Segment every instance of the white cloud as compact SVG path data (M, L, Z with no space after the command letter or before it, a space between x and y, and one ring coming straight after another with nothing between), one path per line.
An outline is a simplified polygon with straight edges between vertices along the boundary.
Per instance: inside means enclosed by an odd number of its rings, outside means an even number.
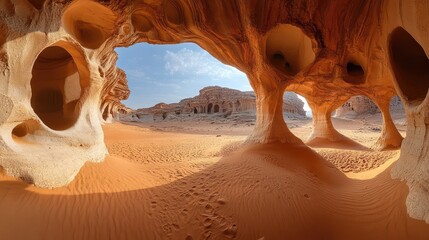
M183 48L176 52L166 51L166 54L164 56L165 63L165 67L166 71L172 75L176 74L187 75L199 75L206 76L219 79L241 79L246 76L241 72L235 68L227 65L225 65L220 62L208 53L202 50L198 51L194 51L186 48Z

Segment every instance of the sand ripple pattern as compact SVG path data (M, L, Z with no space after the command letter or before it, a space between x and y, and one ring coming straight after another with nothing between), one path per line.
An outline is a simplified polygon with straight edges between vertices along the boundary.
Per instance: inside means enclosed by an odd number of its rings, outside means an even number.
M381 151L383 152L375 151L367 151L349 150L327 149L319 148L321 149L315 149L320 155L333 164L340 170L343 172L350 172L357 173L374 169L380 166L390 159L397 157L398 151Z

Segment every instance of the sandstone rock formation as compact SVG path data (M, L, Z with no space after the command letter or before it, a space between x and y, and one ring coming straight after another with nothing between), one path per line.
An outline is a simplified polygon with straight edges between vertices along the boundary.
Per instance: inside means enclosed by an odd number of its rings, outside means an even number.
M360 115L368 114L372 114L380 112L379 108L368 97L360 95L362 96L356 96L352 97L348 100L339 108L335 112L335 117L356 117ZM403 111L402 103L399 97L395 95L391 100L389 107L390 111Z
M108 72L106 78L111 80L105 81L102 89L101 100L100 112L102 115L102 120L109 122L116 116L118 112L125 113L132 111L119 101L128 99L130 92L127 81L125 73L121 70L112 66L111 72ZM116 54L112 55L116 57Z
M19 1L3 0L0 4L0 139L0 164L8 174L24 178L40 186L51 187L64 185L71 181L85 161L101 161L106 153L101 127L102 115L98 111L108 108L106 115L123 108L112 103L126 95L124 88L111 85L114 81L125 86L123 78L115 66L114 48L142 42L161 44L195 42L224 63L233 66L246 73L255 92L257 120L253 133L248 138L249 143L280 142L290 144L304 144L290 132L283 118L283 95L286 90L297 92L308 100L313 113L313 133L308 141L319 140L337 141L345 138L332 126L331 113L354 95L366 95L379 107L383 115L383 130L379 140L380 148L399 147L402 141L388 110L391 97L398 94L402 99L408 119L407 136L402 144L401 155L393 171L393 176L407 181L410 190L407 202L408 210L413 217L429 221L429 173L428 138L429 107L427 92L429 85L429 37L428 18L429 6L426 1L378 0L327 1L323 0L260 1L256 0L222 0L216 1L194 0L154 0L142 1L120 0L105 1L85 0L23 0Z
M129 112L128 115L136 116L137 119L144 118L145 115L150 120L161 120L166 118L170 115L177 116L183 115L187 116L199 114L225 114L229 115L233 113L239 113L241 112L256 113L256 106L255 101L256 97L254 92L243 92L238 90L214 86L204 88L199 91L199 95L192 98L187 98L182 100L178 103L167 104L163 103L156 104L154 107L139 109L134 112ZM285 92L283 100L283 112L296 114L305 117L305 112L303 108L304 104L294 92Z

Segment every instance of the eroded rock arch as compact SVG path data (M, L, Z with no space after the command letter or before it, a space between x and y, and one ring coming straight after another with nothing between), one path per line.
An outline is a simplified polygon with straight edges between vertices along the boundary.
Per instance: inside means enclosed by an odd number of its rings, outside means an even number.
M427 69L418 66L426 66L429 49L429 40L425 27L427 23L427 3L416 1L399 4L399 0L383 1L350 1L344 4L333 1L294 0L290 1L236 1L224 0L216 1L188 0L139 2L131 1L48 1L30 1L32 7L15 15L15 2L8 2L2 10L0 27L7 37L1 37L0 92L1 110L6 113L0 117L0 144L2 151L0 162L8 174L30 176L37 185L46 187L61 186L71 181L86 160L101 161L106 153L101 127L102 117L102 106L110 106L110 110L115 112L126 108L118 103L129 95L125 73L116 67L115 47L131 45L140 42L167 44L183 42L195 42L221 61L246 73L256 94L257 120L254 131L248 139L249 143L283 142L289 144L304 144L289 131L281 114L283 91L292 90L305 97L312 107L315 118L315 136L322 137L329 135L341 138L331 127L329 116L331 112L350 96L364 94L378 99L389 99L398 92L405 104L405 108L409 117L407 135L402 146L401 158L395 168L394 175L407 181L411 189L408 207L414 217L429 221L429 206L423 200L429 196L426 190L428 157L425 153L429 143L423 136L427 129ZM71 127L63 131L53 131L42 124L43 120L31 111L31 86L31 67L40 52L61 40L75 45L81 56L75 65L87 64L89 80L88 90L81 93L82 102L80 116L74 124L79 126L79 131ZM52 142L39 136L48 136L59 140L49 153L39 148L31 153L25 150L18 151L11 132L27 120L32 120L31 129L44 133L37 135L27 134L29 140L42 144ZM32 163L29 159L36 154L46 158L57 157L63 164L53 165L46 161ZM412 57L418 60L416 66L407 66L407 60ZM76 151L75 160L69 158L67 152ZM406 76L414 72L418 73L412 81ZM401 45L409 46L409 52L399 49ZM60 99L59 94L52 94L52 99ZM62 104L57 104L53 109L58 110ZM380 100L379 107L386 101ZM16 129L16 135L23 135ZM72 51L67 50L74 59Z
M81 107L85 97L83 93L87 90L90 81L88 71L84 63L78 64L76 62L83 58L82 54L75 50L73 46L63 41L61 41L50 46L44 49L37 57L32 68L31 91L32 95L31 100L31 105L34 111L44 123L50 128L56 130L64 130L74 125L80 115Z

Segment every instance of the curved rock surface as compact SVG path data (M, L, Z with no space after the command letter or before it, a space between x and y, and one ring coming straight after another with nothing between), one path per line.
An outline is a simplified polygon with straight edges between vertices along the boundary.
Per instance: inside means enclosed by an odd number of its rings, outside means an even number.
M291 144L304 144L290 132L283 118L283 95L286 90L297 92L308 100L313 113L313 132L309 140L341 141L345 138L332 126L331 113L354 95L366 95L379 107L383 115L383 129L378 143L381 149L401 146L402 139L394 125L388 109L391 97L398 94L402 98L407 116L407 136L402 144L401 155L392 172L393 176L407 181L410 192L407 200L408 212L414 217L429 222L429 162L428 147L429 98L427 94L429 86L429 37L428 18L429 6L426 1L378 0L329 1L321 0L295 0L249 1L161 0L140 1L114 0L110 1L76 0L17 1L5 0L0 3L0 149L0 164L7 173L25 179L43 187L62 186L71 181L85 161L101 161L106 153L100 124L116 111L127 111L118 101L127 96L125 76L115 66L114 48L144 42L159 44L170 44L184 42L195 42L224 63L233 66L247 74L256 95L257 121L253 132L248 139L248 143L262 143L279 142Z

